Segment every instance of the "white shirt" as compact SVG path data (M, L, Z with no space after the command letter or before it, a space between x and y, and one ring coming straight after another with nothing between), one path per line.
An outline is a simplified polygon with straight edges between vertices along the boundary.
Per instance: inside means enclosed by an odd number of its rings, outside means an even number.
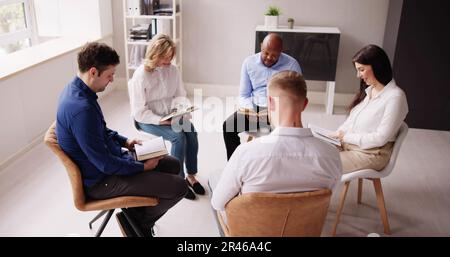
M331 145L313 137L310 128L293 128L281 127L275 129L271 134L264 136L245 144L241 144L236 150L228 162L217 185L214 189L211 204L217 210L224 210L227 203L239 193L260 192L267 192L280 193L310 191L322 188L332 188L340 179L342 173L340 156L337 149Z
M369 99L372 92L373 87L371 86L366 89L366 96L363 101L353 108L348 118L338 129L345 133L343 140L344 142L357 145L362 149L367 149L384 146L386 143L395 141L397 133L408 112L408 106L405 93L396 85L394 79L383 88L379 94Z
M142 64L134 73L132 79L129 81L128 86L131 108L131 114L136 121L142 123L159 125L160 118L169 113L177 104L181 104L187 102L185 90L178 69L173 65L166 67L157 67L153 72L146 72Z

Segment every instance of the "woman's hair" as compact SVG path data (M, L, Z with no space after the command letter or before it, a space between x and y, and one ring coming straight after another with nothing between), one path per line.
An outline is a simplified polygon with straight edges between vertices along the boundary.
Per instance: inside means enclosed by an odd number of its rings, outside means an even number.
M145 56L144 65L146 71L152 72L157 66L158 61L163 58L169 57L173 58L176 52L176 48L175 44L169 36L164 34L157 34L150 42L147 48Z
M372 68L375 77L381 84L386 85L391 81L393 76L390 61L387 55L383 49L376 45L371 44L364 47L360 50L353 56L352 60L353 66L356 62L365 65L370 65ZM360 103L364 99L366 95L365 90L368 86L361 78L360 83L360 90L355 96L352 102L349 107L350 110Z

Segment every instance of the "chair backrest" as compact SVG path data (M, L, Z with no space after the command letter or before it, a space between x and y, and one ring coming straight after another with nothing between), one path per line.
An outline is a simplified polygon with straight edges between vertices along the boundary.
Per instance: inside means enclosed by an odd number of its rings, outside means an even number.
M56 130L55 132L56 126L56 122L54 122L47 131L45 135L44 140L45 144L54 152L63 164L66 169L67 173L69 177L72 188L73 198L74 204L77 209L82 210L85 208L86 198L84 193L83 184L82 180L81 173L78 167L65 153L60 147L57 141Z
M47 131L44 137L44 142L57 156L63 164L67 172L71 184L74 204L77 209L81 211L104 210L119 208L147 206L154 206L158 204L158 199L153 197L133 196L123 196L100 200L90 200L86 198L84 191L82 176L79 168L61 148L58 143L55 128L56 130L56 122L54 122Z
M327 189L322 189L317 191L293 193L249 193L240 195L231 200L226 206L227 226L224 230L227 236L320 236L325 219L327 214L331 196L331 190Z
M395 165L396 161L398 155L402 144L406 136L408 131L408 127L406 123L404 122L403 122L399 130L395 141L394 144L390 159L388 163L385 168L381 171L383 173L383 177L389 175L392 171Z

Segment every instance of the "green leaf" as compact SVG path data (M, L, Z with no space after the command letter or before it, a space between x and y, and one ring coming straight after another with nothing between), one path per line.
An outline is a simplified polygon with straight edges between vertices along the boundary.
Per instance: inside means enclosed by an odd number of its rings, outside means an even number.
M281 11L278 7L274 6L269 6L268 10L266 11L265 15L270 16L277 16L281 15Z

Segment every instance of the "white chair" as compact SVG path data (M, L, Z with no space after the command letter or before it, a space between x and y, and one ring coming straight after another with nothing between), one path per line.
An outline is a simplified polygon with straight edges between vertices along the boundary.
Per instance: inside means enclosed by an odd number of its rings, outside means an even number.
M346 196L350 183L354 179L358 179L358 195L357 200L358 204L361 204L362 189L362 185L363 179L367 179L372 180L375 189L378 207L380 212L381 217L384 227L384 233L389 235L390 231L383 193L382 191L381 178L388 176L392 171L395 165L398 154L401 146L405 138L408 131L408 126L404 121L399 130L398 135L394 144L392 153L389 162L383 170L379 171L371 169L365 169L356 171L351 173L345 174L341 177L341 182L344 182L344 187L341 193L339 205L337 210L337 214L334 226L333 225L332 235L335 236L337 227L342 212Z

